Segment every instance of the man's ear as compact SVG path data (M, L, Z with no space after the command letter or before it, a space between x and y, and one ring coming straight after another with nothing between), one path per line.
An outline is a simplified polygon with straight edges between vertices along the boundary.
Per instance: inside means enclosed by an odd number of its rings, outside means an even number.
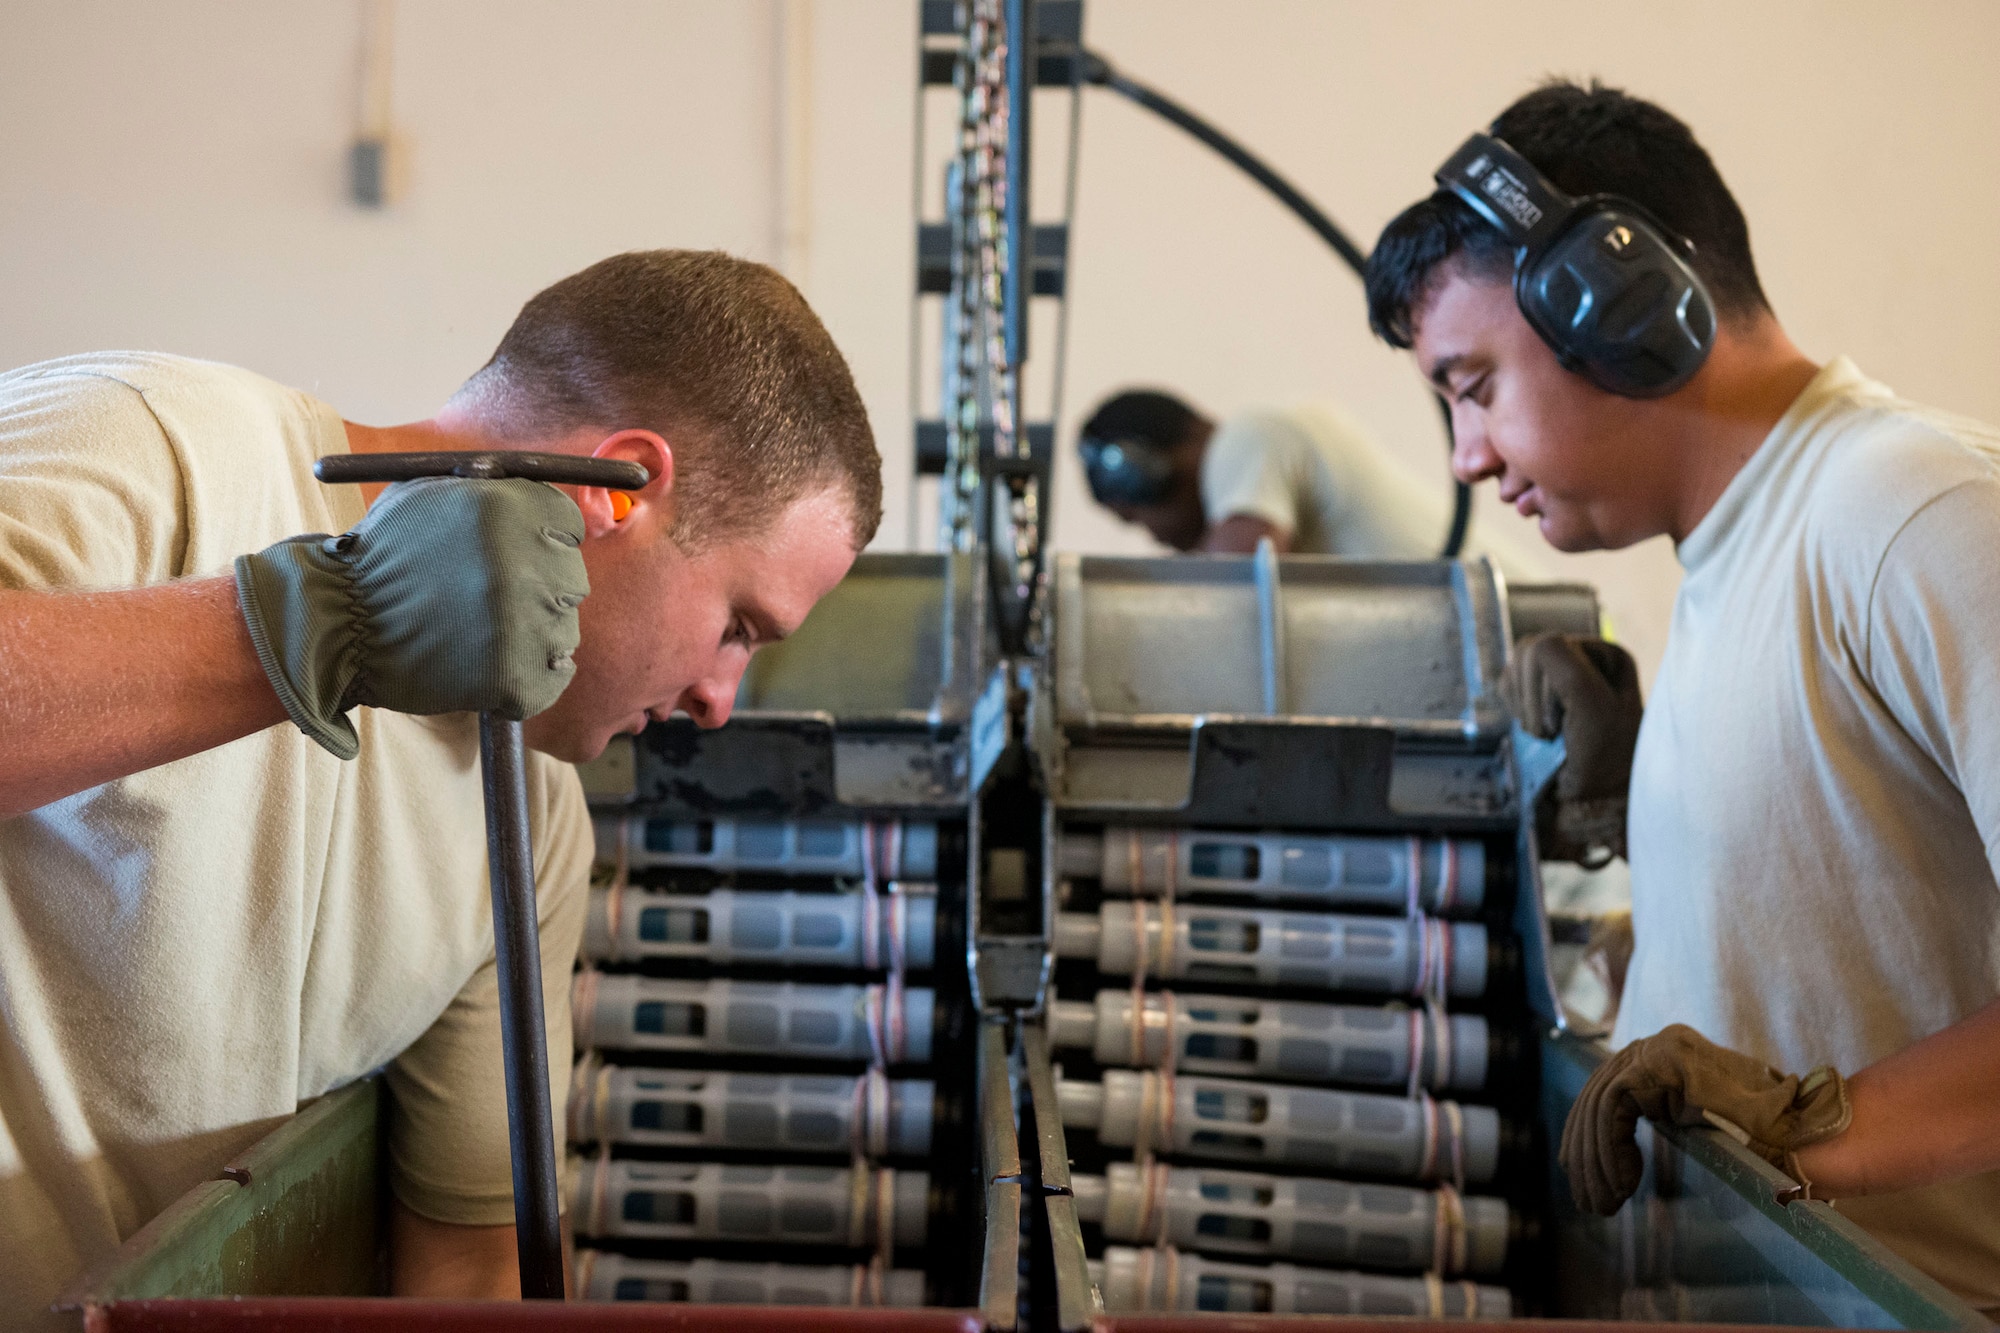
M599 487L578 487L574 497L584 517L587 538L600 538L618 529L666 528L674 519L674 454L662 435L650 430L630 429L608 435L592 451L592 457L633 461L646 469L651 480L637 491L615 492Z

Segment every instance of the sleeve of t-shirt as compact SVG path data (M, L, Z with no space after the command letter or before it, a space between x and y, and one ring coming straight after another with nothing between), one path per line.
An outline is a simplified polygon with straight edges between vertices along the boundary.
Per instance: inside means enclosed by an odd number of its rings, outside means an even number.
M1262 519L1287 535L1300 531L1298 503L1311 462L1312 442L1280 417L1254 414L1232 418L1218 426L1207 447L1201 466L1201 491L1205 516L1212 525L1240 515Z
M1867 676L1880 698L1902 727L1962 792L1991 863L2000 874L2000 687L2000 559L2000 477L1961 482L1927 503L1908 520L1886 548L1869 596Z
M438 1221L462 1225L506 1225L515 1222L495 963L490 956L426 1033L391 1064L386 1074L395 1102L390 1135L391 1184L397 1197L413 1211ZM568 765L534 764L546 774L535 821L539 934L551 1096L558 1162L563 1161L565 1109L573 1045L570 1011L572 973L584 926L593 845L591 824L579 781Z
M0 589L64 591L125 588L167 581L180 575L186 544L182 472L169 439L140 393L124 384L99 375L68 374L14 379L0 395Z

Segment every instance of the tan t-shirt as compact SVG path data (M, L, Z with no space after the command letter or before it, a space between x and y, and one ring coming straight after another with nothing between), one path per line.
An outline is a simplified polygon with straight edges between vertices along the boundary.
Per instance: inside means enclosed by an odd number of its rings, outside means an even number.
M418 1213L461 1224L513 1221L476 722L469 714L426 719L357 709L360 758L343 764L287 724L0 821L0 1310L31 1310L304 1102L387 1064L394 1101L391 1141L394 1191ZM0 376L0 588L114 589L228 572L234 557L300 532L344 532L364 513L357 488L320 486L309 471L316 456L347 450L339 416L309 396L228 366L146 354L103 354L43 363ZM574 770L538 754L529 763L553 1097L561 1097L570 1057L568 983L582 925L592 841Z
M1678 1022L1793 1073L1829 1063L1850 1074L1966 1017L2000 992L2000 432L1900 400L1841 358L1820 371L1678 551L1685 570L1664 658L1646 709L1631 780L1629 840L1636 945L1614 1034L1620 1044ZM1982 1308L2000 1307L2000 1172L1925 1189L1840 1202L1841 1211Z
M1212 525L1238 515L1259 518L1290 534L1296 553L1380 559L1432 559L1442 550L1451 521L1451 491L1442 466L1436 483L1427 485L1407 471L1351 417L1326 404L1310 404L1275 410L1237 413L1218 425L1203 455L1200 478L1204 514ZM1464 553L1492 556L1510 579L1531 581L1547 577L1538 560L1517 545L1469 531Z

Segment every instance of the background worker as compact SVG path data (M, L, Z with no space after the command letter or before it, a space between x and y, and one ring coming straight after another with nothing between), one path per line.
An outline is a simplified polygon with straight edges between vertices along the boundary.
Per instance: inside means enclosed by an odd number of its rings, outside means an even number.
M1614 90L1555 82L1519 100L1440 170L1441 189L1392 220L1371 257L1367 279L1372 327L1407 349L1452 405L1460 478L1489 480L1562 551L1614 548L1669 535L1684 570L1664 659L1639 725L1637 694L1589 678L1602 654L1553 637L1524 646L1543 717L1579 750L1616 754L1619 729L1638 725L1627 818L1635 945L1608 1061L1572 1111L1562 1155L1580 1203L1608 1212L1638 1183L1631 1130L1639 1113L1726 1122L1888 1245L1989 1313L2000 1308L2000 1101L2000 883L2000 692L1990 687L2000 633L2000 434L1900 399L1843 358L1817 365L1790 340L1761 291L1741 210L1688 128L1662 109Z
M106 353L31 366L0 377L0 818L0 1299L14 1316L44 1307L66 1282L306 1101L387 1064L393 1290L402 1295L513 1296L518 1289L475 709L525 717L553 1097L561 1098L569 1064L568 982L582 924L592 837L579 782L567 765L675 710L720 726L752 651L793 631L876 530L881 464L845 361L799 294L772 270L717 254L662 251L615 256L529 300L489 361L430 420L382 429L345 422L328 405L235 368L157 355ZM326 454L469 448L530 449L633 460L652 480L629 496L520 481L422 481L385 489L320 486L310 466Z
M1267 537L1278 552L1392 559L1431 559L1440 554L1451 522L1450 495L1444 486L1427 486L1403 469L1355 420L1324 404L1246 411L1218 423L1171 393L1128 388L1101 402L1080 430L1079 450L1093 498L1124 520L1144 527L1162 544L1182 552L1249 554ZM1494 555L1510 578L1542 578L1533 556L1469 536L1466 552Z

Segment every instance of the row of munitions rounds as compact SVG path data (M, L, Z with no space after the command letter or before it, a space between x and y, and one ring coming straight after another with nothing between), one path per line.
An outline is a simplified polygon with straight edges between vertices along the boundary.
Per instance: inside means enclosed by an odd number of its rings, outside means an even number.
M707 1258L679 1261L635 1258L620 1254L579 1247L576 1257L574 1289L582 1300L837 1307L848 1306L911 1308L925 1304L925 1276L919 1269L877 1269L867 1265L806 1265L719 1260Z
M872 894L718 889L705 893L662 893L626 888L592 891L583 946L584 958L600 964L674 959L720 965L753 964L883 970L900 963L912 971L928 970L934 964L937 917L935 894L927 884L921 890Z
M600 1158L575 1162L571 1218L578 1234L595 1238L802 1244L876 1250L888 1245L917 1246L925 1240L929 1227L929 1176L926 1172L864 1167L737 1165Z
M1216 1261L1168 1247L1140 1248L1107 1246L1103 1259L1090 1261L1091 1280L1101 1289L1107 1313L1186 1312L1396 1316L1506 1320L1512 1316L1512 1298L1505 1288L1428 1278L1398 1277L1302 1267L1283 1263L1262 1266Z
M1049 1037L1058 1048L1089 1048L1100 1065L1142 1067L1164 1066L1192 1073L1268 1077L1309 1082L1407 1087L1414 1063L1418 1086L1434 1090L1477 1091L1485 1085L1489 1066L1490 1031L1485 1018L1474 1015L1448 1015L1419 1008L1327 1004L1170 992L1141 992L1137 997L1128 989L1102 989L1093 1003L1058 999L1050 1008Z
M1180 1246L1235 1255L1299 1260L1322 1265L1492 1275L1504 1266L1511 1230L1510 1210L1502 1199L1397 1186L1153 1163L1110 1163L1104 1176L1080 1174L1071 1177L1080 1219L1100 1223L1109 1241Z
M1062 1078L1057 1085L1064 1126L1093 1129L1103 1144L1216 1160L1282 1164L1409 1181L1459 1179L1476 1185L1491 1181L1497 1171L1502 1134L1501 1120L1494 1108L1453 1102L1154 1072L1107 1069L1100 1084Z
M1144 902L1135 900L1104 903L1096 914L1062 912L1056 917L1055 951L1060 958L1092 959L1101 973L1127 977L1138 971L1165 979L1311 988L1384 995L1420 995L1440 986L1453 998L1476 998L1485 992L1488 970L1488 936L1478 923L1451 923L1428 917L1378 917Z
M859 879L872 876L880 881L935 879L938 861L938 833L936 824L900 821L876 824L830 821L721 819L683 822L650 817L597 821L597 860L634 869L703 869L723 873L743 872Z
M1059 873L1068 878L1094 878L1109 895L1210 894L1267 899L1311 899L1328 906L1424 911L1444 916L1476 914L1484 903L1486 884L1485 847L1477 840L1255 833L1112 826L1100 833L1063 831L1057 847Z
M574 1068L569 1103L569 1136L572 1143L683 1149L709 1148L840 1154L858 1157L926 1157L931 1149L936 1089L929 1079L888 1079L876 1071L860 1076L842 1076L623 1068L605 1064L592 1054Z
M886 1065L928 1061L931 1056L935 998L932 990L881 984L823 984L743 981L725 978L687 981L583 970L576 975L571 1002L577 1047L870 1062Z

